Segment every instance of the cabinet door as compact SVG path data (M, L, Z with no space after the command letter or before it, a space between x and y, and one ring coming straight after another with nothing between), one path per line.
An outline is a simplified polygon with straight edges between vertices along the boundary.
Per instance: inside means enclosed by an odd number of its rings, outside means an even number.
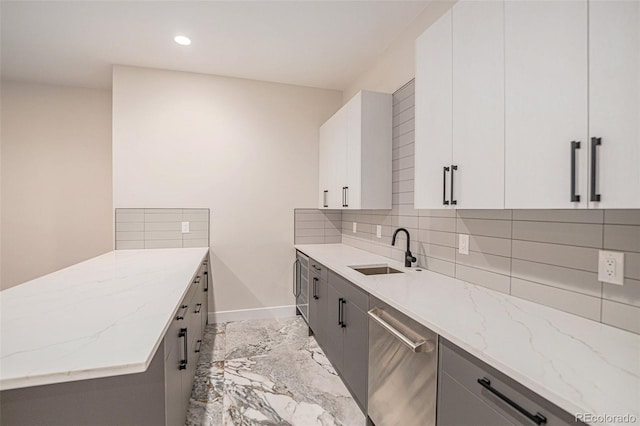
M587 206L587 84L587 0L529 1L524 0L505 2L505 143L506 184L505 201L507 208L574 208ZM582 142L576 158L576 193L581 196L580 202L571 202L571 141Z
M589 133L591 138L601 138L601 145L596 148L596 168L594 193L600 194L600 202L590 202L590 207L601 208L640 208L640 122L640 1L595 0L589 2ZM585 149L591 147L585 143Z
M318 206L320 209L325 208L329 208L330 201L329 197L334 196L330 181L330 167L331 163L330 159L331 153L331 141L333 126L330 121L328 121L320 127L319 134L319 189L319 197Z
M348 187L347 156L347 112L346 108L341 108L332 118L333 122L333 134L330 145L330 166L329 164L330 175L329 179L331 188L329 193L334 192L331 196L330 208L337 209L342 209L344 203L343 188Z
M179 339L177 335L168 333L165 337L165 351L170 351L165 363L165 417L167 426L184 424L186 417L186 410L183 405L182 378L182 372L179 368L182 352L182 339Z
M346 111L347 141L346 152L347 158L346 163L347 179L345 184L346 188L345 193L345 204L347 209L361 209L362 171L362 132L363 94L360 92L346 104Z
M343 366L342 373L346 381L362 407L367 407L368 352L368 315L348 300L344 307L344 314L345 326L344 331Z
M514 424L470 392L447 374L441 372L439 375L439 383L437 409L437 426L476 426L480 425L503 426L510 426Z
M321 280L318 276L312 276L310 283L310 289L309 320L309 325L313 332L317 341L322 345L325 345L326 337L326 324L328 316L328 306L327 302L328 298L327 289L327 283L325 280Z
M443 167L450 167L452 163L452 11L448 12L416 39L415 126L415 208L437 209L446 207L442 198L449 200L450 169L445 177Z
M326 122L320 127L319 162L319 181L320 185L319 190L323 191L327 190L328 209L341 209L343 202L343 194L342 187L346 186L347 175L346 150L346 110L343 108L338 111ZM324 206L324 196L321 192L319 195L319 206Z
M328 295L327 301L328 305L327 314L325 325L326 335L325 343L323 348L327 356L331 363L337 370L341 372L343 368L343 341L344 329L338 322L340 317L339 315L341 308L341 301L343 297L332 285L327 285Z
M504 209L504 17L502 1L466 1L457 2L453 8L453 157L453 164L458 167L454 172L454 197L457 201L457 208L476 209Z

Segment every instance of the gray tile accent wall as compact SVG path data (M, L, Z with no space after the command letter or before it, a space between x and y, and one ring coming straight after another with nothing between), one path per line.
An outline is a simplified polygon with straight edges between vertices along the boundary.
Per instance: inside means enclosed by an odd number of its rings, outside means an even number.
M342 242L372 252L398 260L403 260L406 241L404 234L400 235L395 248L390 245L393 229L404 226L410 233L412 250L417 257L419 266L444 274L640 334L640 210L417 210L413 208L414 187L414 85L411 81L393 95L393 209L384 211L344 211L342 215ZM598 249L625 251L625 275L624 286L600 283L597 278ZM457 254L458 234L470 234L470 254L466 255ZM376 238L376 225L381 225L382 237ZM357 233L352 232L353 222L357 222Z
M342 212L338 210L302 209L294 209L294 240L295 244L313 244L336 243L341 243L342 239L341 227L342 227Z
M118 208L115 212L115 250L122 249L176 248L203 247L209 247L209 209L134 208L136 209ZM190 232L183 234L180 229L182 221L190 223Z

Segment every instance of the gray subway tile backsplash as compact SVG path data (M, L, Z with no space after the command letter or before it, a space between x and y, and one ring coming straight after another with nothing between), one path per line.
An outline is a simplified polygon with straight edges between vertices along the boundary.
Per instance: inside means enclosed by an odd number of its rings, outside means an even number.
M171 248L204 247L209 247L209 209L155 208L123 209L119 208L115 210L115 249ZM182 222L189 222L189 233L182 233Z
M345 222L342 221L343 216L341 211L313 209L294 209L294 244L321 244L342 243L342 228Z
M588 318L640 334L640 210L452 210L417 210L413 208L414 172L412 160L403 160L401 169L401 159L413 157L415 137L412 120L408 115L413 112L414 86L411 82L394 94L394 132L393 205L391 210L355 211L326 211L307 209L309 214L318 214L325 228L327 214L331 214L342 231L341 240L329 240L325 237L296 237L296 243L340 242L400 261L404 258L405 235L400 235L395 248L390 245L392 232L399 226L407 227L411 233L413 251L420 267ZM625 250L625 286L603 284L597 280L597 258L599 249ZM457 254L458 234L470 234L470 255ZM302 209L296 209L296 229L300 229L303 220ZM376 225L382 225L382 238L376 238ZM352 233L352 222L358 222L358 233Z

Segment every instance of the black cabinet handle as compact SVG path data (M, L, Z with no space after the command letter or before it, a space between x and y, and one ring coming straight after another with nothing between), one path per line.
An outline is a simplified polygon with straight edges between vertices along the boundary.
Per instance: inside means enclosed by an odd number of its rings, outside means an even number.
M184 304L180 306L180 309L184 309L183 310L182 316L181 314L179 314L176 316L176 320L184 320L184 316L185 316L188 309L188 305Z
M323 193L323 205L325 208L328 207L328 201L327 203L328 194L328 190L324 190Z
M345 187L345 207L348 207L349 205L349 194L348 196L349 186Z
M298 298L298 282L297 278L298 272L298 264L300 263L299 259L296 258L293 265L293 295Z
M343 298L339 298L338 301L338 325L343 326L342 315L342 308L343 304L342 303L344 299Z
M580 202L580 195L576 194L576 152L581 146L581 141L572 141L571 144L571 186L570 190L571 196L571 202Z
M597 146L601 146L602 142L601 138L591 137L591 172L590 181L591 185L590 192L590 201L601 202L601 195L596 193L596 186L597 164Z
M446 182L447 172L450 170L449 167L445 166L444 168L443 166L443 205L449 205L449 201L447 201L446 196Z
M457 200L454 199L454 171L458 170L458 166L456 165L452 165L451 168L451 177L450 196L450 204L453 205L457 205Z
M317 295L316 288L317 283L319 278L315 277L313 279L313 289L312 287L313 297L316 301L317 300L319 299Z
M208 272L204 272L205 284L204 288L204 292L208 292Z
M202 305L203 304L200 303L196 304L196 310L193 312L197 314L201 312L201 309Z
M186 369L186 368L188 361L188 343L187 328L181 328L178 336L183 339L183 347L184 359L181 360L179 365L179 369L182 370Z
M346 303L346 299L342 298L341 299L341 307L342 305L341 314L341 327L345 329L346 325L344 318L344 306Z
M202 341L203 340L199 339L197 341L198 345L194 352L199 353L201 351Z
M547 421L546 417L540 413L532 414L528 411L512 400L491 386L491 382L488 378L485 377L477 379L478 383L492 393L522 414L530 420L539 425L546 423Z

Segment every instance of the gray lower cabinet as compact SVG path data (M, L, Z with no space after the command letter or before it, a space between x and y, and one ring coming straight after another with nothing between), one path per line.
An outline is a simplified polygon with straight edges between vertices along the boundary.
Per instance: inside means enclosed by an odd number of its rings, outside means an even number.
M324 280L320 272L310 268L309 294L309 326L318 342L326 342L328 315L328 285L325 273Z
M497 370L476 358L444 339L440 339L437 415L437 426L487 426L518 425L529 426L541 423L547 426L584 424L575 421L574 417Z
M328 305L326 323L326 338L324 344L321 344L332 364L340 374L359 406L366 412L367 402L368 354L368 318L366 312L368 305L368 294L362 291L332 271L328 271Z
M202 336L204 329L202 316L206 316L204 282L197 279L203 274L197 273L175 315L147 370L140 373L7 390L0 393L0 424L33 426L40 425L119 425L184 426L198 359ZM114 351L122 350L114 347Z

